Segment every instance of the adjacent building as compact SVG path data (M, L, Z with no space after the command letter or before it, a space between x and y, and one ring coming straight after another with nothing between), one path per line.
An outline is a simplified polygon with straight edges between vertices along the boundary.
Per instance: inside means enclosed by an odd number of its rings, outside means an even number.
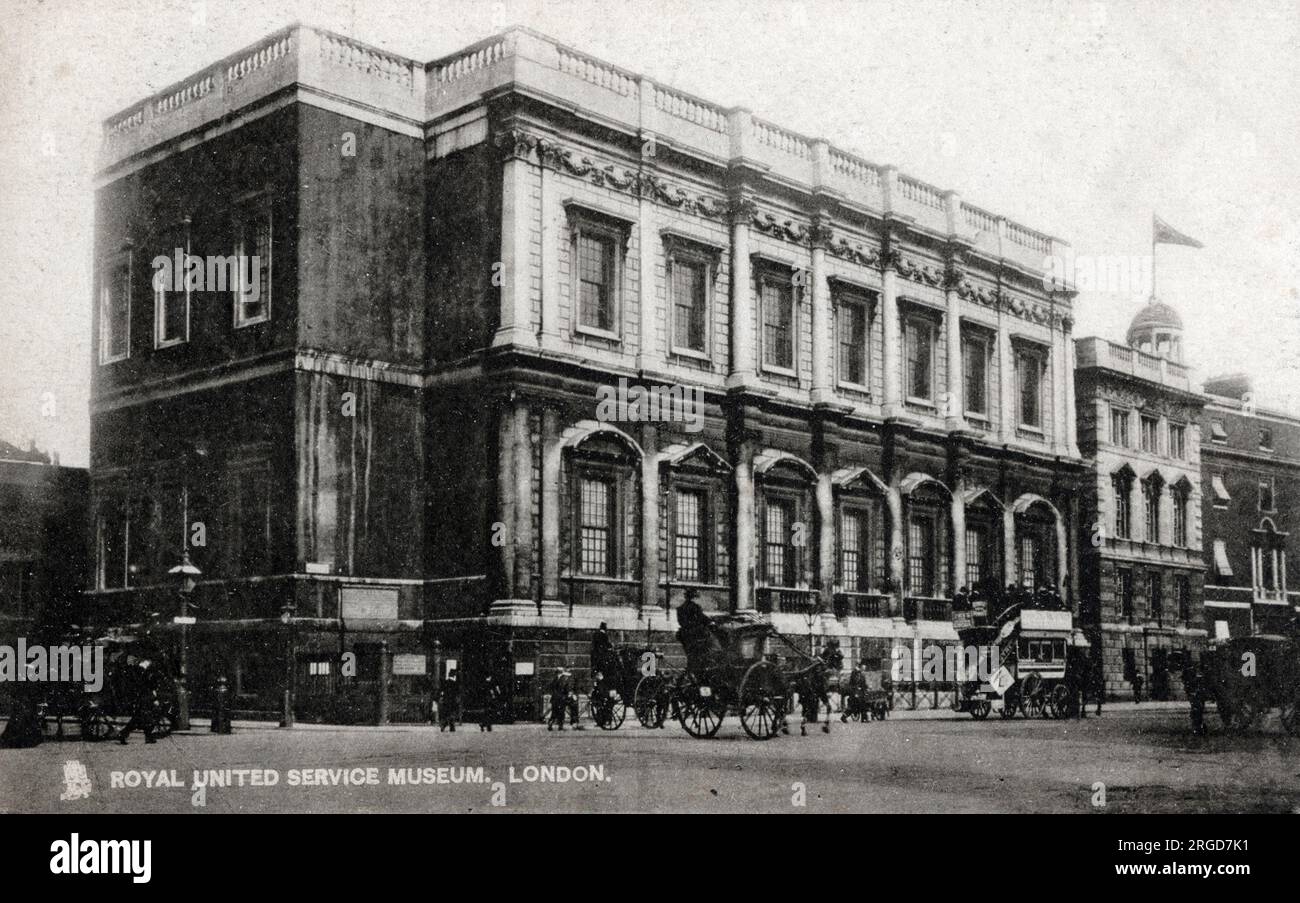
M1090 464L1089 484L1083 500L1082 580L1083 619L1100 656L1100 666L1108 697L1131 698L1136 683L1144 687L1144 694L1161 700L1182 691L1178 664L1183 654L1199 655L1204 647L1207 628L1200 604L1203 578L1201 413L1206 399L1195 387L1182 354L1182 322L1175 309L1154 299L1135 315L1123 344L1094 336L1077 340L1077 411L1080 447Z
M1241 373L1209 379L1204 387L1208 397L1202 416L1202 480L1205 487L1202 510L1206 570L1204 599L1206 625L1212 638L1257 634L1289 634L1300 606L1300 590L1289 588L1288 559L1293 569L1297 544L1291 533L1300 525L1296 504L1300 501L1300 418L1258 405L1249 378Z
M1078 604L1081 460L1075 434L1073 290L1043 280L1042 264L1062 243L917 179L734 108L723 108L524 29L511 29L442 59L422 64L313 27L291 26L108 119L97 196L92 458L95 576L87 610L100 626L138 624L178 606L173 568L186 558L201 572L187 602L198 621L188 633L196 705L218 674L229 677L239 710L342 720L423 718L434 685L454 667L471 686L488 670L513 690L516 715L533 718L555 667L574 665L584 686L589 631L605 621L620 640L675 649L673 611L689 591L709 610L753 612L815 650L836 639L849 660L878 672L928 642L954 643L953 601L965 587L995 596L1012 582ZM1169 568L1194 573L1196 555L1173 542L1172 495L1200 485L1195 462L1160 461ZM911 680L897 687L902 705L942 705L951 684ZM666 403L602 410L601 393L613 390ZM1194 450L1195 413L1169 408ZM156 279L159 258L174 260L187 279Z
M15 647L19 636L33 642L67 636L77 622L78 604L87 579L85 536L87 521L88 482L86 469L60 466L55 459L31 446L25 450L0 439L0 645Z

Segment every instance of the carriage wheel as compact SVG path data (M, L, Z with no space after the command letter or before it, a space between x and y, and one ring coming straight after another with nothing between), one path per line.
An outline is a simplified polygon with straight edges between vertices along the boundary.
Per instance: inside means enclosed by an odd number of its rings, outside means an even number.
M623 722L626 716L626 704L615 690L602 690L605 696L595 695L589 699L589 708L594 722L603 730L617 730Z
M983 720L988 717L991 711L991 703L987 700L979 700L972 703L969 711L972 717L976 720Z
M81 730L83 739L90 741L101 741L114 738L117 733L117 727L100 706L93 706L83 713L81 721Z
M678 683L674 698L678 718L683 728L693 737L698 739L711 738L719 731L725 712L725 703L719 700L716 694L716 688L701 684L693 674L685 674Z
M1052 691L1050 699L1050 704L1053 716L1058 719L1063 719L1069 717L1072 708L1071 701L1071 694L1068 687L1064 684L1057 684Z
M633 709L641 725L646 728L654 728L659 726L658 711L658 698L662 689L662 678L658 675L647 675L640 679L634 691Z
M1011 687L1003 694L1003 707L1000 712L1000 716L1004 719L1009 719L1014 717L1021 706L1021 697L1019 691L1016 687Z
M740 687L740 715L743 728L750 737L757 740L771 739L778 733L783 725L787 694L784 678L773 662L759 661L750 666L742 679Z

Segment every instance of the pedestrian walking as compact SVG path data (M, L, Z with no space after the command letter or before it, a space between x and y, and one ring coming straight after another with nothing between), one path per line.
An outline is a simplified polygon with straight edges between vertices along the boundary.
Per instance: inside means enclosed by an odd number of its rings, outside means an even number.
M489 672L484 676L480 690L480 715L479 720L480 732L491 732L494 721L498 720L500 712L500 705L503 694L501 687L496 681L493 675Z
M453 669L449 673L441 685L439 693L439 722L440 732L448 730L455 733L456 723L459 719L461 698L458 672Z
M1096 702L1095 716L1100 717L1105 694L1105 683L1101 652L1099 648L1092 653L1088 674L1090 694Z
M573 687L572 673L565 667L560 667L552 681L550 695L550 711L547 722L547 731L552 730L553 726L563 732L565 716L569 708Z
M1136 705L1142 703L1142 695L1144 680L1142 673L1135 673L1132 678L1131 682L1133 693L1133 700Z
M1204 719L1205 699L1205 684L1200 666L1188 654L1183 669L1182 676L1184 687L1190 706L1190 718L1192 733L1197 736L1204 736L1207 732Z
M27 680L11 687L10 716L3 733L0 737L0 748L27 748L39 745L43 738L44 717L41 712L42 693L41 684L36 681L37 670L35 664L27 664Z
M121 731L118 738L120 744L127 745L130 734L138 728L143 732L146 744L152 744L156 742L154 731L160 705L156 682L155 670L151 661L147 659L141 659L131 673L131 717Z

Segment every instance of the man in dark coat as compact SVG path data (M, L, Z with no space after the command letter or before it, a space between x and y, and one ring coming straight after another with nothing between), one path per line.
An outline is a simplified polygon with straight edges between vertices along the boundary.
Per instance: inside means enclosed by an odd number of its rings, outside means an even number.
M572 694L573 685L571 672L567 668L562 666L557 671L552 681L550 691L551 703L547 726L549 732L554 725L560 732L564 730L565 716L569 706L569 698Z
M42 742L44 722L40 709L42 698L41 684L35 681L35 666L27 665L29 679L10 687L11 699L10 717L4 731L0 736L0 748L25 748L37 746Z
M709 650L712 625L710 619L696 600L696 594L693 589L687 591L685 600L677 607L676 616L679 627L677 637L687 654L688 666L693 670L702 669Z
M456 729L456 722L459 718L461 698L457 671L453 669L442 682L439 693L439 703L440 733L448 729L453 733Z
M606 622L601 622L597 631L593 634L590 652L591 669L595 672L599 672L606 681L616 680L617 662L613 645L608 633Z
M126 746L130 734L137 728L143 731L146 744L155 744L154 729L160 704L156 683L156 677L152 662L147 659L141 659L131 673L131 691L132 715L119 734L119 743Z
M503 695L502 688L496 681L494 676L489 672L484 676L480 690L480 714L479 721L480 731L491 732L494 721L499 719L501 702Z

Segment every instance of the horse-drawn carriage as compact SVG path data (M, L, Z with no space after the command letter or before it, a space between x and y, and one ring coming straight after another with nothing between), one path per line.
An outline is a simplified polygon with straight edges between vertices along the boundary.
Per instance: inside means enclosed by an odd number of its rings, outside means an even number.
M46 719L54 719L55 736L62 736L65 719L79 724L82 738L89 740L113 740L132 715L135 699L142 690L140 682L145 681L154 700L152 730L155 737L165 737L174 730L177 718L177 705L174 682L169 678L166 657L148 639L129 635L112 634L95 639L95 645L104 649L103 686L93 694L80 685L52 684L41 710Z
M806 716L825 702L828 730L830 713L826 682L827 663L790 647L802 667L784 671L777 660L775 642L787 643L770 623L743 616L730 615L711 618L703 635L684 643L687 650L687 668L673 683L671 695L672 710L684 729L695 738L715 737L729 711L737 711L746 734L757 740L771 739L786 728L786 716L796 691Z
M976 650L978 660L961 663L966 673L959 676L956 710L969 712L977 721L986 718L1001 699L1000 717L1011 718L1017 715L1062 718L1072 714L1078 703L1075 687L1084 664L1077 648L1085 643L1073 628L1072 614L1067 610L1044 609L1015 605L1005 610L992 624L959 626L957 631L964 651Z
M603 730L616 730L624 723L629 702L642 727L661 726L668 709L668 698L671 678L663 669L664 655L660 650L647 646L615 646L612 651L610 660L603 664L603 670L597 670L588 704L593 721Z
M1226 729L1244 732L1259 724L1270 709L1278 708L1283 729L1292 736L1300 736L1300 643L1294 638L1257 635L1220 641L1201 658L1205 697L1215 702L1218 714Z

